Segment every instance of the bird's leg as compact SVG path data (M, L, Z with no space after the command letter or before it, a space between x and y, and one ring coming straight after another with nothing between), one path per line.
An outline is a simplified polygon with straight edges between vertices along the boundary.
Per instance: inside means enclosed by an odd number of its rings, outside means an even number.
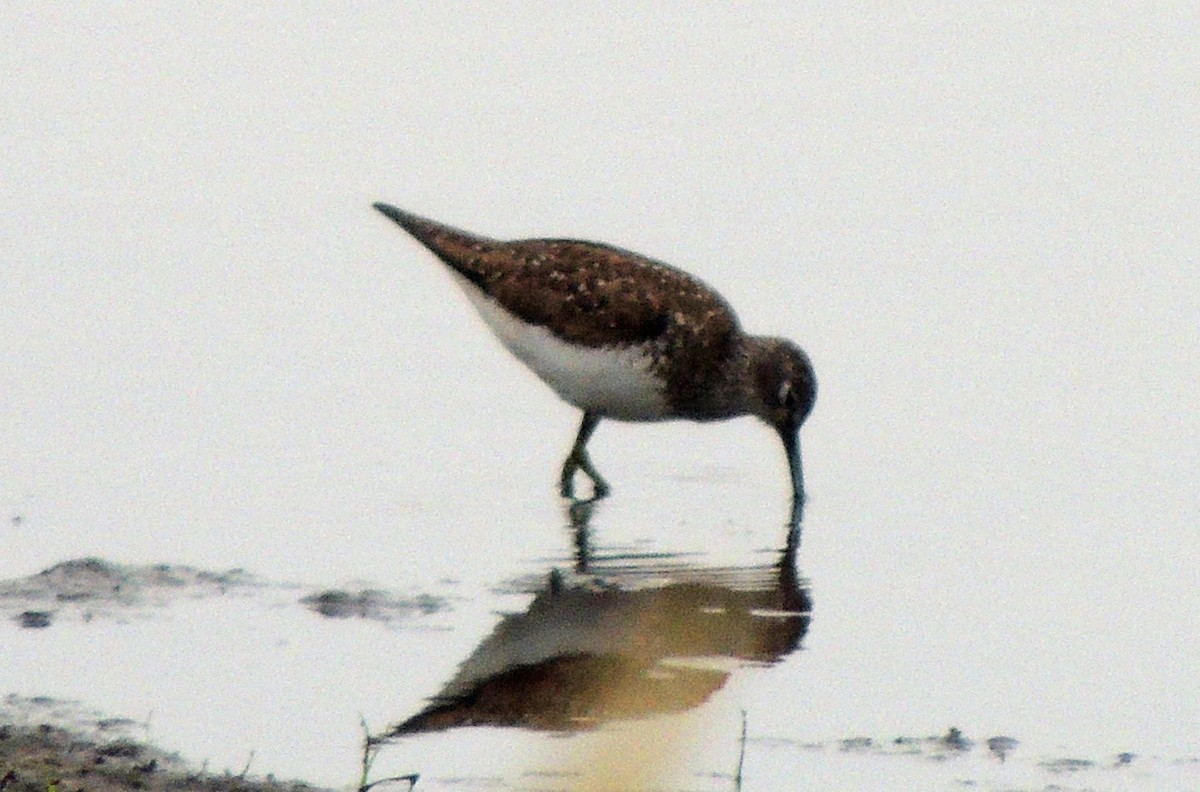
M574 475L577 470L581 470L593 480L593 497L600 498L608 494L609 486L592 464L586 450L587 442L602 417L597 413L585 411L579 431L572 448L563 466L560 481L560 491L563 497L574 498Z

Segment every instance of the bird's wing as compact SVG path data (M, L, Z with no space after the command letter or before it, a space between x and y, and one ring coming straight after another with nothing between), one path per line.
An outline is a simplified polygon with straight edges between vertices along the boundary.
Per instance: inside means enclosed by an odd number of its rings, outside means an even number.
M503 242L470 233L379 203L376 208L401 226L451 268L520 319L539 326L551 327L568 341L587 346L646 343L669 334L680 343L703 328L720 330L719 338L738 332L737 318L730 306L704 282L667 264L613 246L567 239L538 239Z

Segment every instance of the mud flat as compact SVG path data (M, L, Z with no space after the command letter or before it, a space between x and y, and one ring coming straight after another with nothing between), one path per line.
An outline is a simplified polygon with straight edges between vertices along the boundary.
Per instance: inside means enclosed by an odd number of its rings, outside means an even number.
M176 755L167 753L135 738L140 725L128 719L102 718L83 712L73 704L46 698L25 698L9 695L0 704L0 790L7 792L76 792L81 789L90 792L162 792L316 792L319 788L303 783L227 773L215 774L191 766Z

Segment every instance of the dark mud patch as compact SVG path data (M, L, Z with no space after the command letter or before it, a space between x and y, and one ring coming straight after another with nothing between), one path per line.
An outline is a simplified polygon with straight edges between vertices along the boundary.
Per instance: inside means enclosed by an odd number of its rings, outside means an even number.
M960 776L954 783L959 787L1014 792L1028 790L1070 792L1095 789L1197 789L1195 771L1200 761L1192 757L1179 758L1128 751L1093 757L1047 755L1025 746L1015 737L999 735L976 739L969 737L959 728L951 727L941 735L880 737L850 736L837 740L814 742L802 742L770 737L749 738L748 744L767 751L804 751L817 756L917 761L951 768ZM928 788L945 788L936 776L931 774ZM1004 775L1001 765L1015 772Z
M44 792L48 790L105 792L324 792L318 788L301 782L226 773L214 774L192 768L178 756L163 751L136 739L133 734L139 726L128 719L101 718L80 711L74 704L46 698L22 698L9 695L0 704L0 789L4 792Z
M63 562L28 577L0 582L0 611L5 612L24 629L45 629L61 619L86 621L134 614L165 605L177 599L228 595L232 592L260 588L267 585L242 570L215 573L178 565L121 565L93 557Z
M178 600L236 596L245 597L282 593L287 599L281 604L295 603L296 592L311 591L299 598L301 605L325 617L342 619L357 618L393 625L449 609L449 599L426 593L400 595L380 588L334 589L315 590L298 584L267 581L240 569L216 572L175 564L127 565L96 558L68 560L24 578L0 581L0 614L25 629L44 629L60 622L89 622L95 619L124 619L143 617Z
M349 619L353 618L392 623L419 615L431 615L448 607L447 600L433 595L421 594L409 597L402 597L377 589L346 590L342 589L327 589L304 597L299 601L304 605L321 616L337 619Z
M862 736L845 738L838 743L838 750L845 753L918 756L935 761L944 761L952 757L969 753L976 747L976 741L969 738L957 727L950 727L943 735L919 737L903 736L883 740ZM983 742L994 756L1002 762L1019 744L1019 740L1006 736L993 736Z

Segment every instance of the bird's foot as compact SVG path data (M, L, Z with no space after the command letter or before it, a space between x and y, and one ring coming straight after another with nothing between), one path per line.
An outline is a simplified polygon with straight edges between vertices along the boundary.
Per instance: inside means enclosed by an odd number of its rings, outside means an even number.
M605 497L611 492L608 484L595 468L586 454L571 454L564 465L560 479L560 493L562 497L578 500L597 500ZM582 470L593 482L593 492L590 499L580 499L576 497L574 484L575 472Z

